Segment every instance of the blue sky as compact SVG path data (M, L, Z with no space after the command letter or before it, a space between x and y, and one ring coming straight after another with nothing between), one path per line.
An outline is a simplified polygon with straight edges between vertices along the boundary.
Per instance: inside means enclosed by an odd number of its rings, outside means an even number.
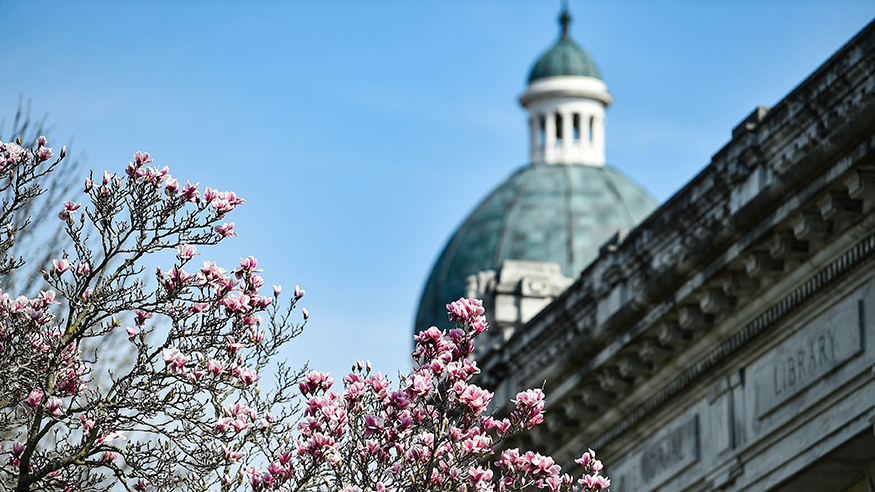
M559 1L456 1L436 2L369 1L301 2L2 2L0 9L6 27L0 41L5 69L0 81L0 117L12 118L20 93L33 101L34 114L50 113L55 147L75 136L72 154L86 153L90 169L120 170L137 150L148 151L177 178L236 192L249 201L233 214L240 236L204 255L232 266L240 256L253 254L265 269L266 283L305 287L312 322L285 355L293 361L340 373L357 358L370 358L383 373L407 367L413 316L429 270L453 230L487 193L527 160L526 115L516 102L533 61L556 39ZM758 105L774 105L875 16L873 1L636 1L586 2L571 0L572 35L594 55L616 100L607 113L607 159L663 201L690 179L729 139L731 130Z

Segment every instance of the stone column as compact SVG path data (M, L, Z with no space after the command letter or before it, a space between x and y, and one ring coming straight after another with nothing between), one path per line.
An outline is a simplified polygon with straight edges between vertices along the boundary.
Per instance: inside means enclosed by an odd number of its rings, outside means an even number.
M603 115L595 115L593 123L593 143L592 141L593 158L597 161L596 164L605 164L605 124Z
M544 151L544 162L549 163L555 163L555 146L556 142L555 121L555 112L550 111L546 116Z
M536 114L532 114L529 120L530 126L530 160L534 163L543 160L543 156L539 154L538 148L539 146L540 116Z

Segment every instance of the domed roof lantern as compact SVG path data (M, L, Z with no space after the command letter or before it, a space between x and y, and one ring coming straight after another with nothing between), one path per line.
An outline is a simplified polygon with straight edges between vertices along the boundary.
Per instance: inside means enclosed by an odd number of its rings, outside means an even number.
M571 15L565 7L559 18L561 33L559 40L537 60L530 74L527 90L520 98L520 102L530 113L529 123L531 132L531 163L536 164L583 164L601 166L605 164L605 109L613 100L602 78L601 72L591 56L572 40L570 33Z

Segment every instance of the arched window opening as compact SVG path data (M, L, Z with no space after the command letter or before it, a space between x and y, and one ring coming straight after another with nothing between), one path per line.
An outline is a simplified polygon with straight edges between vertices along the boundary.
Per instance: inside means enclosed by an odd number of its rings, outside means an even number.
M576 113L573 116L573 137L574 141L579 141L581 138L580 126L581 124L580 118L580 114Z
M589 120L588 137L589 142L592 143L594 138L594 117L591 116Z
M562 131L563 127L563 123L561 114L557 113L555 114L556 134L556 138L557 142L562 141L563 137L563 133Z

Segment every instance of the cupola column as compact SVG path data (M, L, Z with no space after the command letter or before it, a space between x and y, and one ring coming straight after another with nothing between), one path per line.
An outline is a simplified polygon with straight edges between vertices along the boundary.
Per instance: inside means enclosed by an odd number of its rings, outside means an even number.
M531 162L539 162L543 160L543 157L538 155L538 150L540 146L540 115L532 114L529 119L530 125L530 140L531 158Z
M599 116L593 116L593 120L592 131L593 135L591 144L593 153L601 158L604 164L605 148L605 122L603 114Z
M546 122L544 148L544 163L551 163L555 162L556 154L556 129L555 112L553 111L547 113L545 117Z

